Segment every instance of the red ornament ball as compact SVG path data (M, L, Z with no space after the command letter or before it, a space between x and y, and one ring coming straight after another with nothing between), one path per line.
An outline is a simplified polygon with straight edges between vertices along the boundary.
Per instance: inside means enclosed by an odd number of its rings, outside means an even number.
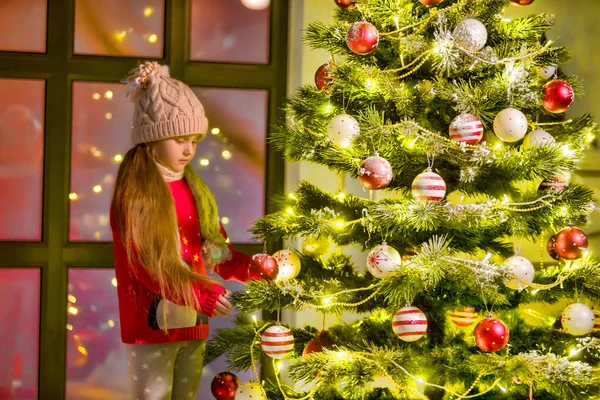
M419 0L419 2L427 6L434 6L439 4L444 0Z
M277 262L275 258L265 253L260 253L254 255L251 260L249 267L251 272L255 275L257 275L266 280L272 280L276 279L278 274L279 270Z
M533 0L510 0L510 3L516 6L526 6L531 4L535 1Z
M574 93L572 87L566 82L562 80L553 80L544 85L543 90L543 105L545 109L553 113L561 113L566 111L572 103L574 99Z
M554 249L558 257L563 260L574 260L582 257L587 250L588 242L586 235L581 229L574 227L567 227L557 233L554 238Z
M369 22L364 21L360 21L353 24L348 30L346 34L346 43L350 50L356 54L362 55L370 53L375 50L379 42L379 34L377 28Z
M547 250L550 257L558 261L562 260L561 259L556 251L555 247L556 243L556 235L552 235L549 239L547 243Z
M331 83L333 79L331 73L331 65L327 63L320 66L317 70L315 74L315 83L318 89L320 90L329 88Z
M334 347L335 343L327 331L325 330L320 332L317 336L309 341L306 345L303 351L303 356L313 353L317 352L321 352L325 349L330 349Z
M473 307L466 307L461 310L456 309L448 315L449 318L455 325L463 327L469 326L475 322L477 318L477 315Z
M230 400L235 399L237 389L240 385L240 381L238 377L234 374L229 372L221 372L214 377L211 383L211 391L214 397L218 400Z
M489 317L484 319L477 324L474 333L477 346L482 350L486 352L496 352L500 350L508 343L509 337L509 331L505 324L500 320L496 318L492 318L491 315Z
M334 0L335 4L341 8L344 9L351 9L356 7L356 2L351 0Z
M359 179L362 185L368 189L375 190L387 187L391 181L392 177L392 168L390 164L386 159L381 157L376 154L366 159L361 166L359 170Z
M472 114L465 113L461 113L452 120L449 127L449 133L452 140L459 143L463 142L468 145L474 145L480 142L483 137L483 126L480 120Z

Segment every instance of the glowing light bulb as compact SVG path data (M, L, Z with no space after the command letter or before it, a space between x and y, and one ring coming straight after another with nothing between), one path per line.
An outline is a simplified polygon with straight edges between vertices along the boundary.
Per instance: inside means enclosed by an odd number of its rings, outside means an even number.
M199 164L202 166L207 166L211 163L210 162L208 159L204 158L203 158L199 160Z
M257 11L262 10L266 8L270 5L270 0L241 0L241 3L247 8L251 10L255 10Z
M341 192L342 193L338 193L336 196L338 200L343 201L345 199L346 195L345 193Z
M66 324L66 329L70 331L71 331L73 330L73 326L70 324Z
M77 315L78 313L78 309L76 307L72 306L71 306L68 308L69 314L73 315Z
M113 327L115 326L115 323L112 319L107 321L107 325L112 328Z
M104 97L109 100L113 98L113 94L114 95L112 91L109 90L105 92Z
M98 93L94 93L92 96L93 99L95 100L99 100L101 97L102 96Z
M74 192L73 192L69 194L69 199L72 200L77 200L78 198L78 194Z
M296 200L296 198L294 194L295 193L288 193L288 197L291 199Z
M148 37L148 41L152 43L156 43L158 39L158 36L156 34L152 34Z
M580 352L580 350L576 348L571 348L573 349L570 349L569 353L569 357L572 357L576 355Z
M507 392L507 389L501 385L499 384L496 385L500 388L500 390L503 392Z
M252 319L255 324L256 324L258 323L256 315L252 315Z
M127 31L123 30L121 31L117 31L114 36L115 36L115 39L120 42L123 41L127 33Z
M327 305L331 304L331 303L333 299L333 298L334 297L330 296L323 299L323 305Z
M112 118L112 113L108 112L106 114L105 112L105 117L107 120L111 120Z
M118 154L114 156L114 161L117 162L121 162L123 160L123 156L120 154Z
M114 276L111 280L111 284L115 287L117 287L117 280Z
M228 150L223 150L222 155L223 159L227 160L231 159L232 155L230 151Z
M216 135L220 133L220 129L218 128L212 128L211 133L214 135Z
M288 214L294 215L294 211L293 208L289 207L286 210Z
M221 218L221 222L225 225L229 224L230 220L228 217L225 216Z
M100 193L102 190L102 186L100 185L96 185L93 187L93 191L96 193Z
M152 7L145 7L143 12L145 17L149 17L153 15L154 11L154 8Z

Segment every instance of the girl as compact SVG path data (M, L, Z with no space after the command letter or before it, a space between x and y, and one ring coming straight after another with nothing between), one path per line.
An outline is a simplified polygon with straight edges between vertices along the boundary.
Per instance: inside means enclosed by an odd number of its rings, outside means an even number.
M208 317L226 316L231 313L231 305L224 296L226 290L205 274L215 270L222 278L243 281L250 279L249 258L228 245L224 230L220 224L215 200L211 192L189 163L195 155L197 143L205 137L208 125L202 105L188 86L170 77L168 68L153 62L147 62L130 71L127 81L131 100L135 104L131 134L134 147L127 152L119 168L111 206L111 215L122 341L126 344L133 395L135 400L195 399L201 376L205 344L209 331Z

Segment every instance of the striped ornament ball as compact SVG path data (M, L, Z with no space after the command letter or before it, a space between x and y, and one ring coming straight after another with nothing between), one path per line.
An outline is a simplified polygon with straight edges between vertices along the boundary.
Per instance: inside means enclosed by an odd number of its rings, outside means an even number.
M473 307L466 307L461 310L456 309L452 312L449 313L448 318L456 325L462 327L466 327L473 324L477 319L478 317Z
M408 306L399 310L394 316L392 322L392 327L397 337L406 342L412 342L417 340L424 336L427 330L428 323L425 315L419 308Z
M446 184L442 177L436 173L432 172L430 167L426 171L418 175L412 182L412 194L415 199L437 201L441 201L445 197L446 189Z
M592 310L594 314L594 326L593 330L596 331L600 330L600 310Z
M452 140L460 143L464 143L468 145L475 145L480 142L483 137L483 126L480 120L472 114L466 113L462 113L455 117L450 124L449 129L449 133Z
M282 359L292 352L294 348L294 337L291 331L286 327L279 325L273 325L265 330L261 337L261 345L264 352L269 356L276 359Z

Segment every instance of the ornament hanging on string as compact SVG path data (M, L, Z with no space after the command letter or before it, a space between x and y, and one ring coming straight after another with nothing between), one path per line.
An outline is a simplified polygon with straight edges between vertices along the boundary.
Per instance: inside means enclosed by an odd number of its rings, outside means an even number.
M317 352L321 352L326 349L332 349L336 345L332 338L326 330L322 330L324 331L319 332L316 336L307 343L303 351L303 356L313 353Z
M569 182L563 178L558 176L547 178L540 183L538 189L538 194L543 195L548 194L553 192L556 193L563 191L568 186Z
M281 359L292 353L294 348L294 337L291 331L286 327L279 325L272 325L264 331L261 337L261 345L264 352L270 357L277 359Z
M417 340L424 336L427 330L428 324L426 316L419 308L408 306L400 309L394 316L392 322L393 330L397 337L406 342L412 342Z
M446 184L442 177L436 173L432 172L432 168L427 168L427 170L419 175L413 180L411 189L413 197L420 200L442 201L446 193Z
M590 333L594 329L595 321L594 313L587 305L580 303L574 303L565 308L561 317L561 322L563 327L566 332L574 336L581 336Z
M292 251L287 249L285 250L281 250L276 252L273 256L277 263L279 271L277 277L278 280L282 280L295 278L299 273L301 269L301 263L300 258Z
M327 129L329 139L336 145L345 148L350 146L352 142L360 133L360 127L357 121L351 116L347 114L341 114L332 118L328 124Z
M477 319L477 313L475 312L473 307L466 307L461 310L456 309L448 314L448 318L456 325L462 327L466 327L472 325Z
M486 352L496 352L502 349L508 343L509 337L509 331L504 322L497 318L493 318L491 312L487 318L480 321L475 328L474 332L476 345L482 350Z
M515 142L521 140L525 135L528 128L528 124L526 116L519 110L512 108L507 108L498 113L494 120L493 127L494 132L502 141L509 142Z
M459 143L464 143L470 145L474 145L480 142L483 137L483 126L480 120L472 114L466 113L461 113L452 120L449 127L449 134L452 140Z
M467 18L458 23L454 30L452 35L459 46L463 49L470 52L475 52L481 50L485 45L488 34L485 25L477 19Z
M549 79L555 75L557 69L555 65L550 65L546 66L540 67L538 73L541 78L546 80Z
M364 187L371 190L376 190L386 188L392 180L392 168L389 162L384 158L375 153L375 155L368 158L363 162L359 170L359 180Z
M343 9L352 9L356 7L356 2L351 0L334 0L335 4L339 7Z
M531 132L525 136L523 143L523 148L531 148L531 147L547 145L555 143L554 137L549 133L545 131L540 129L536 129Z
M545 109L553 113L561 113L566 111L572 103L574 99L574 93L572 88L566 81L555 79L545 84L543 88L543 98L542 103Z
M555 235L551 237L547 245L549 255L556 260L574 260L582 257L587 250L588 244L587 236L585 234L581 229L571 226L561 230Z
M376 27L370 23L365 21L357 21L348 30L346 34L346 42L348 47L353 53L361 55L368 54L375 50L379 42L379 33Z
M516 6L521 6L521 7L529 5L533 3L535 1L533 0L510 0L510 3Z
M214 377L211 383L211 392L217 400L232 400L236 398L236 392L240 385L240 381L238 377L234 374L230 372L226 371L218 374Z
M313 237L309 237L304 239L302 246L302 250L305 254L318 257L324 255L329 251L330 247L330 243L327 237L323 236L317 238Z
M332 74L332 70L333 64L327 63L320 66L317 70L315 74L314 80L316 85L319 90L325 89L329 89L330 86L333 80Z
M443 0L420 0L418 1L424 5L429 6L435 6L440 4Z
M532 263L527 259L519 255L515 255L505 260L503 265L509 273L520 279L513 278L505 282L506 286L511 289L520 291L527 287L527 283L530 283L533 281L535 271ZM527 282L526 284L520 280Z
M367 266L371 274L377 278L382 279L391 271L401 265L401 257L398 251L384 242L383 244L375 247L369 252L367 259Z
M254 255L251 260L249 266L250 271L255 275L260 276L260 278L270 281L275 280L277 277L279 270L277 262L273 257L268 254L264 253L260 253Z
M264 393L264 392L260 384L253 382L248 382L241 384L237 391L235 396L235 400L268 400Z

